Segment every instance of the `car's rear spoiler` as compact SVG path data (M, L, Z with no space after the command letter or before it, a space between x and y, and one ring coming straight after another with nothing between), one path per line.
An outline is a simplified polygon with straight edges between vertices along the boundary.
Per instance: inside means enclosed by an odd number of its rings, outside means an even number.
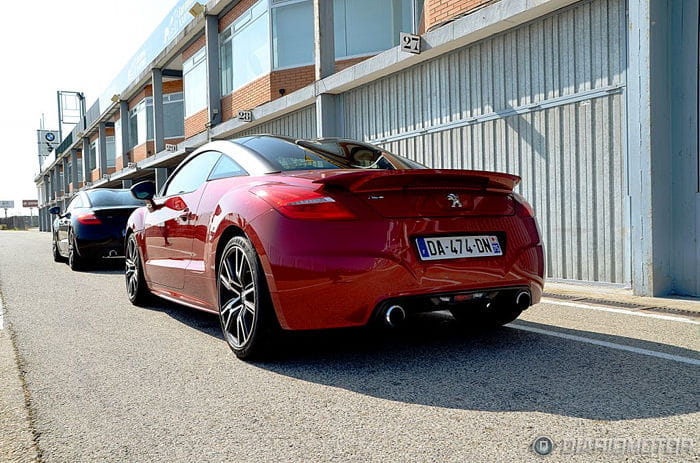
M401 189L406 188L433 188L437 187L452 188L468 188L506 192L511 192L522 179L518 176L504 173L484 171L440 169L409 169L405 170L369 170L335 174L329 173L313 182L327 186L334 186L343 188L354 192Z

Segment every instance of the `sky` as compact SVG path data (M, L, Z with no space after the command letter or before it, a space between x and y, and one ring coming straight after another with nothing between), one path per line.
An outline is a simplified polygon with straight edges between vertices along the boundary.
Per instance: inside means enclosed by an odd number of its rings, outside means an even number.
M14 200L16 208L8 211L8 215L29 214L20 206L23 199L37 199L37 191L33 179L39 170L36 140L36 134L43 112L47 129L57 129L57 90L81 91L85 94L87 108L91 106L157 26L176 4L178 0L120 0L116 2L89 0L40 0L25 4L18 3L16 13L5 9L0 17L0 56L2 60L0 110L0 200Z

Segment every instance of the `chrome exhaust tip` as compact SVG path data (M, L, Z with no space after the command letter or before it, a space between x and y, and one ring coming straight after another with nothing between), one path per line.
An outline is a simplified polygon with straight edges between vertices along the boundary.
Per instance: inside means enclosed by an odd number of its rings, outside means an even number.
M531 297L529 291L521 291L516 295L515 300L515 305L519 310L523 310L527 309L530 305L531 301Z
M391 328L395 328L406 320L406 313L402 306L396 305L392 305L386 309L384 316L384 320L386 325Z

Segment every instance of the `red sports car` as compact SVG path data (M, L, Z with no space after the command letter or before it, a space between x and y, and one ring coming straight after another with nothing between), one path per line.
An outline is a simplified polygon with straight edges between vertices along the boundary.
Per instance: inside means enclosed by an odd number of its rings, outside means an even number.
M341 139L296 140L277 136L262 135L208 143L191 154L170 177L158 195L152 182L142 182L132 187L132 195L148 204L131 214L126 233L126 283L129 300L139 305L152 294L198 309L218 313L225 339L238 358L250 358L264 352L276 329L297 330L360 326L379 319L392 327L414 312L448 310L459 320L477 326L496 326L508 323L541 297L544 267L543 246L531 206L513 190L521 178L510 174L479 171L431 169L363 142Z

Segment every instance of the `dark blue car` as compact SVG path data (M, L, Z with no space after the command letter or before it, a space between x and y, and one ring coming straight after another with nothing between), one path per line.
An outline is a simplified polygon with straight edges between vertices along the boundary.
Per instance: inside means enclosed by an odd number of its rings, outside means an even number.
M52 227L54 260L58 262L67 259L71 269L76 270L83 268L89 263L105 257L123 257L125 228L130 215L135 209L144 205L142 201L135 199L128 189L96 189L79 192L70 202L66 210L62 212L58 206L50 209L51 213L57 215Z

